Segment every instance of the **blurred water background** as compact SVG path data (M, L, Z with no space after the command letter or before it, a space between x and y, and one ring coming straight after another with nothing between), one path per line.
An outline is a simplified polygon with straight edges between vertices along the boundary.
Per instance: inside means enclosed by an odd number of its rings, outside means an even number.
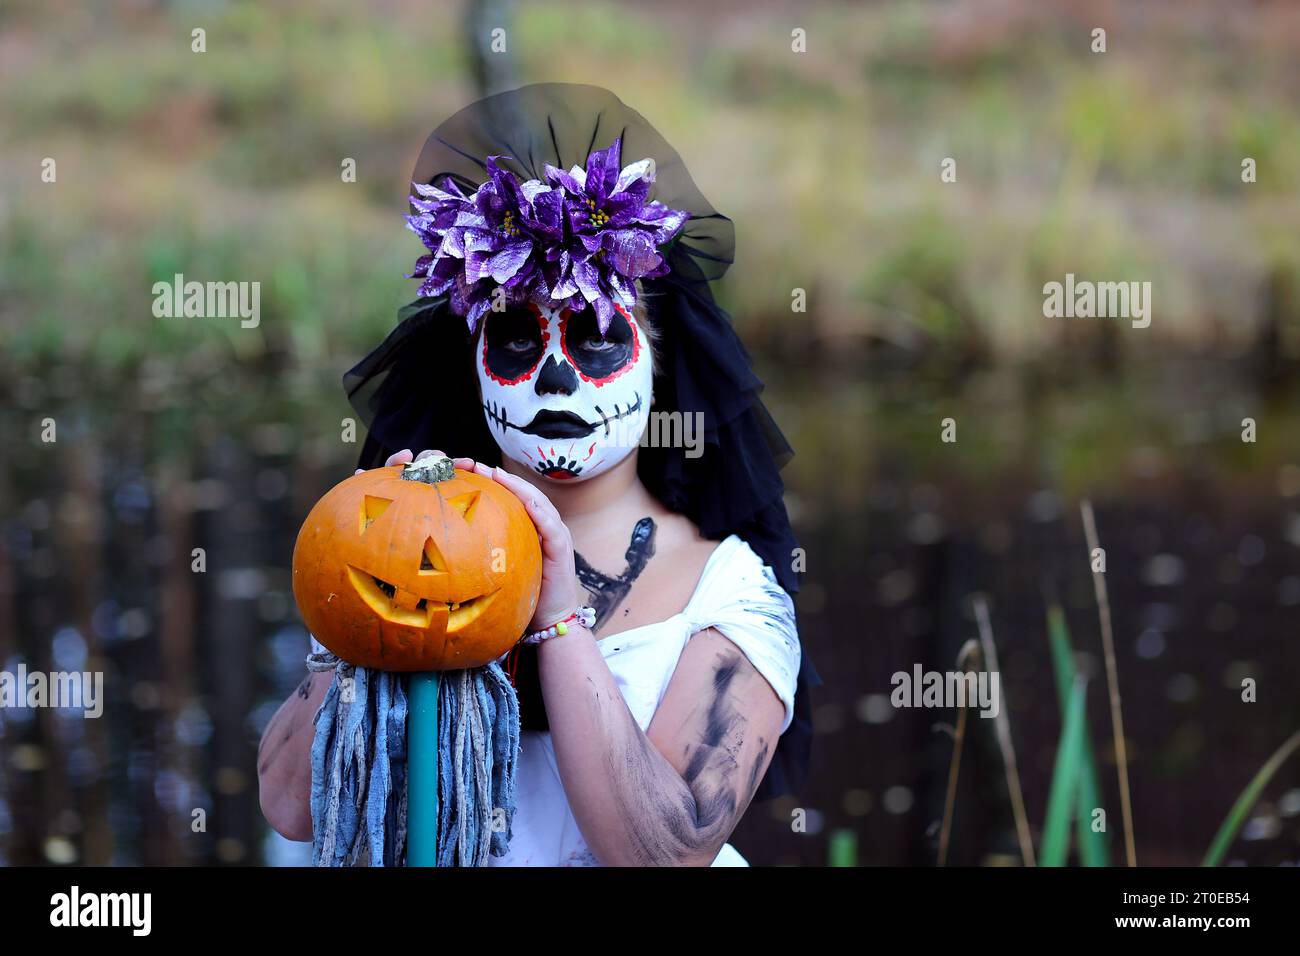
M798 452L784 474L809 573L799 601L803 638L823 675L811 780L800 796L753 808L732 840L753 863L933 864L950 752L952 712L894 709L888 701L894 671L947 670L974 629L969 597L988 594L1030 822L1041 825L1060 723L1046 635L1046 601L1059 597L1090 676L1089 709L1116 854L1119 815L1098 629L1078 501L1095 503L1114 615L1140 863L1196 863L1253 771L1300 723L1300 96L1300 8L1288 3L1120 2L627 3L63 2L0 2L0 667L106 672L107 708L99 721L51 710L0 712L0 863L304 863L308 851L269 832L257 807L255 753L262 726L301 677L305 635L288 587L292 539L310 504L352 467L359 446L341 441L342 373L382 338L415 288L404 277L420 247L403 226L407 177L428 131L483 90L546 79L600 83L646 115L682 154L705 195L738 225L738 261L718 289L769 386L764 396ZM973 721L957 794L951 861L989 866L1016 861L1016 837L990 721ZM1153 282L1153 323L1043 318L1042 285L1065 277ZM1300 861L1300 766L1283 767L1229 855L1237 863ZM151 285L173 277L262 282L261 321L153 318ZM504 26L509 52L496 57L471 38ZM957 159L957 182L939 181L943 158ZM939 441L943 418L956 419L957 443ZM1091 53L1093 28L1107 30L1107 52ZM1257 161L1258 182L1240 181L1244 157ZM194 547L206 549L207 573L190 571ZM1258 701L1241 701L1242 678L1258 682ZM207 53L191 52L193 28L206 30ZM792 289L806 290L807 312L791 312ZM57 160L57 182L41 181L44 158ZM807 53L791 52L793 30L806 30ZM344 158L356 160L357 182L340 180ZM41 441L44 419L57 422L57 443ZM1257 422L1257 441L1240 440L1246 417Z

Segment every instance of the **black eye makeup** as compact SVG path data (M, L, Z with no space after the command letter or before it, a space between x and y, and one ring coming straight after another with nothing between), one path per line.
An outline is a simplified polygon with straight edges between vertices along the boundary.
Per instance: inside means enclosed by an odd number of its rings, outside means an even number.
M604 384L630 368L639 353L640 344L635 329L621 311L616 310L604 337L600 335L594 310L588 308L579 313L571 315L563 322L562 348L569 361L585 379L599 386Z
M489 313L484 330L483 363L488 375L500 384L507 385L517 384L527 379L536 368L546 348L547 333L544 322L535 312L520 307L499 313Z

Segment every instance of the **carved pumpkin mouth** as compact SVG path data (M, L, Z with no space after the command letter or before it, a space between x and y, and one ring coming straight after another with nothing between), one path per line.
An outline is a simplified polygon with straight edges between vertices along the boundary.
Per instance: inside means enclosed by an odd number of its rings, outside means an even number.
M457 602L449 602L421 597L349 564L347 570L355 591L381 619L417 628L429 628L442 614L446 615L446 633L455 633L473 621L484 612L497 596L498 590Z

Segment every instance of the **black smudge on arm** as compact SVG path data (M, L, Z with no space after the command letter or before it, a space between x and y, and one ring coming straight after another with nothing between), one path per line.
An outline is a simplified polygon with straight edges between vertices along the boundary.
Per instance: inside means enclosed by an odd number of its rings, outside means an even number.
M683 788L664 784L664 759L641 732L630 736L635 743L621 755L611 754L611 769L621 781L616 787L619 817L623 822L636 862L642 865L673 865L716 851L726 840L757 786L770 748L763 740L752 766L742 770L739 759L744 747L748 721L730 696L745 659L738 651L721 651L715 662L711 697L703 708L699 740L687 746L683 754L687 764L680 777Z

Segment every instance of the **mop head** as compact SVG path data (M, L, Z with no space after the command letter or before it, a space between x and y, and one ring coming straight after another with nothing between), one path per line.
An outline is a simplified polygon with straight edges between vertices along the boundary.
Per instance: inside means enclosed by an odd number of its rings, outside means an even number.
M316 671L334 670L336 677L316 717L312 756L313 866L399 866L405 864L407 807L407 712L406 675L352 666L326 653L309 657L309 668ZM483 667L442 673L438 705L439 759L438 791L439 827L437 858L439 866L484 866L491 856L503 856L509 842L515 805L515 776L520 740L519 708L515 690L498 662Z

